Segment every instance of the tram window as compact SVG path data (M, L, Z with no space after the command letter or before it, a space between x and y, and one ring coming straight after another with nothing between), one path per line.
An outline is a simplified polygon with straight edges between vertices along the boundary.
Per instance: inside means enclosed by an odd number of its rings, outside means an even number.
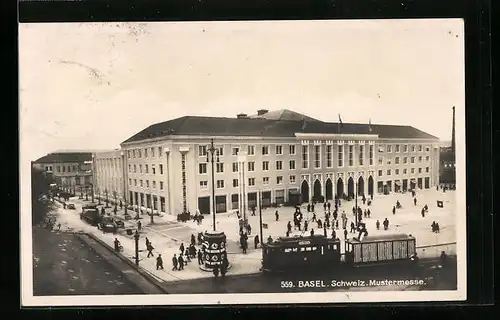
M312 248L310 247L306 247L305 250L308 251L312 251Z
M284 251L286 253L292 252L292 249L290 248L285 248Z
M298 252L298 248L293 248L292 251L294 252Z
M303 252L304 252L306 248L302 247L300 251Z
M331 252L332 248L332 245L329 245L329 249Z
M336 244L334 245L333 246L334 250L338 250L337 244Z
M324 255L324 248L325 247L321 246L321 255Z
M312 251L317 251L318 248L316 247L312 247Z

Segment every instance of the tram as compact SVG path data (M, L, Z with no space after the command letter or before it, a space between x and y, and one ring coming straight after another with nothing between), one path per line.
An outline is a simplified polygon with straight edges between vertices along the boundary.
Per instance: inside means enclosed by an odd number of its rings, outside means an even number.
M341 244L339 239L330 239L322 235L316 235L304 237L281 237L271 243L262 244L263 251L262 268L264 272L284 272L298 268L302 270L307 269L319 269L323 267L328 268L340 264L341 258Z
M290 237L278 238L275 242L262 244L262 271L267 272L287 272L297 270L308 270L321 271L332 270L341 268L346 269L368 266L416 262L416 240L413 236L405 234L391 234L393 235L371 236L347 239L344 243L344 253L341 252L341 240L333 239L320 235L301 237Z

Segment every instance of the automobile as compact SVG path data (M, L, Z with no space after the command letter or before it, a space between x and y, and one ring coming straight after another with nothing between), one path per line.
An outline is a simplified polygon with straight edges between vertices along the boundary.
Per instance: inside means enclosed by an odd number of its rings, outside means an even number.
M113 218L109 217L103 217L98 224L97 227L104 232L109 232L116 233L118 229L118 225L116 221Z
M80 214L80 219L93 226L98 226L98 225L101 220L100 214L99 213L97 209L89 209L85 208Z
M76 208L74 204L68 204L67 207L67 209L75 210Z

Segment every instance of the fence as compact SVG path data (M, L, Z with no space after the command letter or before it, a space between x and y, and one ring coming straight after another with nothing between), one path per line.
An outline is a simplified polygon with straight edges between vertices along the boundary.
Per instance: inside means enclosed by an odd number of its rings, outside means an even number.
M447 255L452 256L456 256L457 252L456 251L456 242L449 242L451 243L437 244L435 245L417 246L417 254L419 258L438 258L443 250Z

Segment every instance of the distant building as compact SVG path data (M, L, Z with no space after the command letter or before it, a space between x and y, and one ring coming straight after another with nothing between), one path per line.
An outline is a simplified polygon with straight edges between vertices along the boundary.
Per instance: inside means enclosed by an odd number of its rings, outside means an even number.
M442 146L440 149L440 184L456 185L456 163L455 140L455 107L453 107L452 134L452 138L451 145L446 147Z
M331 200L336 195L342 196L369 195L376 193L398 192L416 188L429 189L439 184L439 138L409 126L342 123L329 123L320 121L289 110L272 111L260 110L253 117L241 113L235 118L187 116L151 125L123 142L126 199L132 205L155 210L170 214L177 214L185 211L207 213L213 212L212 183L215 190L215 209L217 213L239 210L259 205L258 193L261 192L262 205L291 203L298 197L303 202L326 199ZM213 182L209 146L212 137L217 151Z
M85 192L85 188L90 188L92 184L92 154L88 152L58 152L56 153L51 153L34 161L33 166L38 169L44 170L47 175L52 178L57 185L62 188L72 192Z
M123 167L123 155L121 150L113 150L109 151L101 151L93 153L93 168L95 185L94 190L95 195L103 200L107 199L113 204L121 201L125 202L124 176Z

